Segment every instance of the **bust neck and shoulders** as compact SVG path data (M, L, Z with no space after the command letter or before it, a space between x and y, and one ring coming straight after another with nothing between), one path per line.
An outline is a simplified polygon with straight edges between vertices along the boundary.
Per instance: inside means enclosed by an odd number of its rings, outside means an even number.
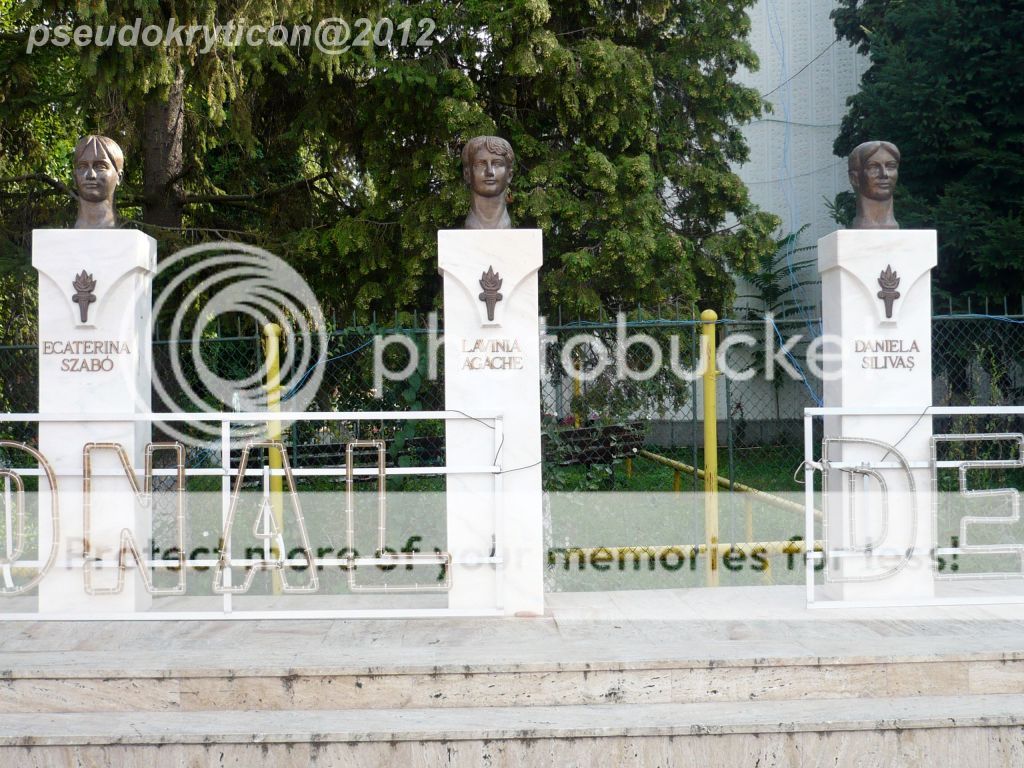
M513 227L503 199L500 206L489 206L479 204L491 201L486 198L482 201L474 198L470 211L465 220L464 227L471 230L488 229L509 229Z
M857 213L851 224L851 229L899 229L899 225L894 216L894 208L892 199L884 200L873 200L864 196L858 196L857 205Z

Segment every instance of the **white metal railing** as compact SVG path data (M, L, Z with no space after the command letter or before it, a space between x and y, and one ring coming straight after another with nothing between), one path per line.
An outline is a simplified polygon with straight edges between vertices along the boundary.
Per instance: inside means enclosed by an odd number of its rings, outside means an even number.
M352 535L351 485L354 477L379 476L378 497L380 504L378 542L384 538L383 480L387 477L466 475L489 475L494 477L491 505L492 544L490 556L461 555L457 560L448 553L416 555L415 563L444 565L450 575L452 564L494 566L497 588L492 609L457 610L448 608L287 610L281 611L237 610L232 600L231 569L255 567L267 563L270 547L269 539L264 540L264 560L232 555L229 536L223 537L225 550L215 559L183 557L174 560L125 557L123 551L117 562L75 557L60 560L62 565L87 573L86 569L200 569L223 568L226 589L220 591L221 611L159 611L132 613L72 613L4 612L3 601L12 595L12 570L41 569L53 564L42 559L42 539L37 560L14 560L13 509L22 476L44 477L50 469L42 467L4 467L5 537L5 558L0 567L0 619L136 619L357 617L361 616L494 615L501 614L501 537L503 506L500 501L502 464L503 416L497 413L469 414L457 411L427 411L405 412L377 411L371 412L286 412L45 414L29 413L0 414L0 424L111 423L173 424L192 423L219 423L220 467L152 468L148 477L220 477L221 524L227 526L241 478L262 478L264 497L268 494L270 477L280 476L290 483L296 478L336 477L345 480L348 535ZM345 463L329 467L291 468L285 460L283 468L232 466L232 426L276 422L396 422L400 421L474 421L491 430L491 439L481 445L481 456L494 458L471 466L383 467L353 467L350 451ZM405 566L407 557L403 553L353 557L319 557L313 547L304 556L283 556L275 560L282 568L290 566L307 569L314 575L319 568L340 567L354 575L356 566ZM401 587L377 588L350 584L353 593L411 591ZM91 477L125 477L125 472L90 469ZM64 470L57 474L74 477L80 484L82 475ZM267 440L253 440L255 444L266 448ZM140 468L124 466L137 475ZM130 483L138 490L134 477Z
M1024 540L994 547L968 546L961 540L957 546L942 546L937 539L938 525L938 469L956 469L959 476L959 495L979 497L1005 496L1013 511L1011 515L987 520L1000 523L1014 523L1020 518L1020 490L1013 488L989 489L967 489L966 472L973 469L1024 469L1024 434L1017 432L929 434L929 455L922 457L903 457L898 447L903 438L891 445L864 435L823 436L823 452L830 441L871 442L886 450L881 460L847 462L831 460L826 456L815 457L814 421L830 417L858 417L899 418L912 422L904 434L904 438L926 417L978 416L1011 418L1024 416L1024 406L916 407L817 407L804 409L804 451L805 541L815 541L815 472L825 474L828 470L873 477L880 481L883 497L886 489L880 474L886 470L904 470L909 477L912 470L927 471L930 508L917 513L931 515L933 545L926 556L935 557L983 553L1016 553L1021 557L1021 572L959 574L956 580L1024 579ZM992 442L1009 441L1019 446L1017 459L981 460L938 460L938 443L974 442ZM966 604L984 604L1002 602L1024 602L1024 588L1016 593L953 595L923 600L868 600L840 601L843 606ZM827 572L830 561L863 555L865 551L854 549L834 549L828 535L828 520L822 519L823 547L817 552L810 546L806 556L806 592L808 604L814 605L816 588L815 573L819 567ZM894 552L875 550L876 556L892 556ZM907 550L906 557L922 555ZM950 577L934 576L936 581ZM828 486L823 482L822 495ZM978 522L976 518L965 518L969 521ZM911 497L915 490L911 481ZM821 507L828 506L824 498Z

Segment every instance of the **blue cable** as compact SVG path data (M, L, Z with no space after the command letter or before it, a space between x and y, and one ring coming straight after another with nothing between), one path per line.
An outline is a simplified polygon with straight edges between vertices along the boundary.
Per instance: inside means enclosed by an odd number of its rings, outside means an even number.
M775 321L774 316L766 315L770 320L776 335L778 339L783 346L786 356L799 373L801 377L802 382L814 401L819 407L823 407L823 402L808 382L806 375L799 363L792 354L785 346L785 341Z
M677 326L684 327L701 325L704 321L698 320L672 320L655 318L650 320L626 320L626 328L638 326L651 326L656 327ZM618 327L615 321L589 321L579 320L556 326L547 326L548 331L570 330L580 328L600 328L613 329Z
M309 377L317 366L324 365L351 355L363 349L373 343L374 339L372 338L359 346L349 351L328 359L322 358L311 365L296 384L292 386L286 394L281 399L282 402L287 400L294 396L298 390Z

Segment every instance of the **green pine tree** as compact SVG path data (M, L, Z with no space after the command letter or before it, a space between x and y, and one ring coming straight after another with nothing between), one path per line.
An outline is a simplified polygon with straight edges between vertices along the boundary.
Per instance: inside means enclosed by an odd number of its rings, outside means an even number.
M1014 0L925 0L899 3L892 0L842 0L833 15L838 33L872 58L858 93L852 99L834 148L841 157L862 141L880 139L894 142L902 155L895 211L901 227L939 230L938 286L956 296L969 291L990 295L1018 295L1024 291L1024 73L1024 5ZM850 211L850 194L836 201L837 209Z
M0 51L10 92L31 92L35 100L0 101L0 119L34 136L24 147L0 146L0 176L7 191L28 195L44 184L54 191L42 209L28 212L14 199L0 198L0 219L13 259L25 266L31 226L66 224L74 208L52 183L19 178L42 169L56 182L69 182L69 144L84 130L108 133L122 143L129 159L127 184L120 198L125 216L157 237L165 254L184 241L223 237L250 240L285 256L305 275L327 306L343 312L432 306L437 302L436 230L459 225L468 208L458 150L473 135L492 132L510 139L518 155L510 209L516 226L544 229L543 302L579 311L673 300L725 307L733 293L731 274L773 251L777 218L755 210L732 166L748 156L739 126L761 112L760 96L732 79L740 66L757 66L746 38L750 0L637 0L615 2L487 0L362 3L291 0L244 2L109 0L104 3L0 0L12 7ZM222 23L244 16L251 23L312 24L329 17L412 20L415 32L424 18L436 24L431 46L402 45L397 32L389 45L357 47L332 57L311 47L224 45L204 55L197 48L51 49L24 55L24 36L33 23L127 24L141 15L146 23L165 25L172 14L179 23ZM45 141L33 122L48 111L56 116Z

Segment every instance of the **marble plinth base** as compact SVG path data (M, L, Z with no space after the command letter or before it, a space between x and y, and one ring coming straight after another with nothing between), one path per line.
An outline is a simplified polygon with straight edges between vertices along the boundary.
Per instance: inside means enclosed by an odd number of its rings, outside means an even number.
M932 420L924 414L932 400L930 271L936 264L936 232L929 230L839 230L818 241L818 264L822 282L823 335L839 340L825 348L827 352L841 351L841 359L826 366L825 407L906 408L910 416L844 416L825 419L824 436L841 440L830 445L830 461L857 464L928 462ZM827 597L858 601L929 598L933 595L934 575L930 550L933 545L930 475L928 469L905 469L895 466L878 470L879 476L863 473L854 476L838 471L830 472L827 522L828 550L838 556L830 559Z
M131 415L151 410L151 283L156 264L156 241L137 230L37 230L33 232L33 266L39 271L39 412L43 415ZM145 446L150 438L149 424L135 421L84 421L73 419L40 423L39 447L56 472L61 510L58 560L55 568L39 585L40 612L95 612L145 609L151 601L137 573L130 570L122 592L115 595L87 595L80 562L85 552L109 562L117 560L122 529L130 530L143 554L149 550L150 513L136 502L115 451L94 455L92 489L98 501L93 504L92 525L88 538L83 528L83 447L88 442L117 443L124 448L134 468L141 470ZM98 570L94 586L101 589L116 585L116 570ZM45 550L54 534L43 525L40 542Z
M447 479L447 538L454 560L449 606L455 608L501 607L507 614L543 612L543 553L540 433L540 362L537 272L542 262L542 236L540 230L450 230L438 232L439 270L444 276L445 408L471 414L502 413L499 439L489 426L468 419L446 423L446 454L448 467L490 465L494 460L504 471L502 475L450 474ZM490 270L501 283L492 293L489 315L485 284ZM474 565L471 561L492 556L501 558L501 566Z

